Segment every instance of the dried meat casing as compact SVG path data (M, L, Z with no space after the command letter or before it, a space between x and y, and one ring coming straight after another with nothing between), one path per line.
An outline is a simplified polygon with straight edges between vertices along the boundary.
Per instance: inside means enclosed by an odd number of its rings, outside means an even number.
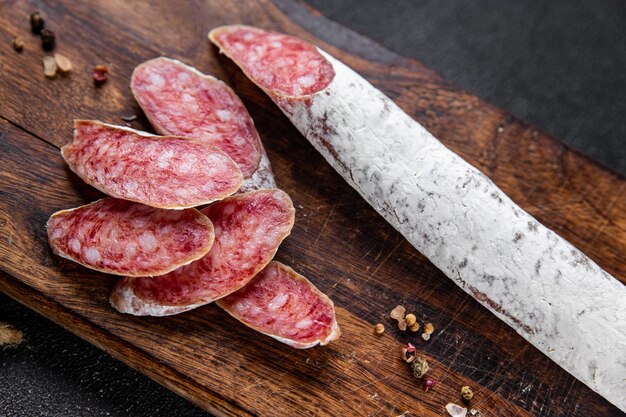
M211 76L203 74L194 68L173 59L161 57L144 62L135 68L131 80L131 89L137 101L155 129L159 134L191 137L222 149L237 163L245 178L243 191L255 189L276 187L272 176L266 174L270 166L252 119L238 96L223 82Z
M299 130L352 187L410 242L458 285L563 368L626 412L626 310L626 287L563 238L547 228L518 206L487 177L447 148L387 97L354 71L327 53L299 39L246 26L227 26L212 30L208 37L273 99ZM280 62L282 56L290 61Z
M127 278L119 282L113 291L110 300L112 305L121 312L139 315L169 315L183 312L223 297L241 288L271 261L281 242L290 232L294 222L295 211L290 198L285 192L277 189L267 189L236 195L215 203L202 211L213 222L215 229L215 242L211 251L201 259L163 276L148 278Z
M250 327L293 347L303 349L312 347L318 344L324 345L338 338L341 333L336 320L333 302L305 278L286 265L273 261L242 289L218 301L218 305L238 320Z
M54 253L95 270L112 274L128 276L144 276L161 275L201 258L208 252L214 242L214 227L208 218L195 209L173 210L159 209L124 200L105 198L84 206L54 213L47 222L47 231L50 245Z
M209 203L235 193L241 185L242 175L237 166L227 154L217 148L185 138L175 137L160 137L122 127L111 125L96 121L76 120L74 127L74 137L71 143L61 148L62 154L72 170L86 182L110 196L142 203L153 207L177 209L192 207Z

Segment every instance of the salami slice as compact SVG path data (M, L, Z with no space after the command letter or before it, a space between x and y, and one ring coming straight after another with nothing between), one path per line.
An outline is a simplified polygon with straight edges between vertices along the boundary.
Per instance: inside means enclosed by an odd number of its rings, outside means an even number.
M306 349L319 344L324 345L340 337L341 332L336 321L333 302L304 277L300 275L286 265L273 261L241 290L217 301L218 305L238 320L257 331L272 337L295 348Z
M387 97L351 69L325 52L296 38L244 26L227 26L212 30L209 38L274 100L300 131L339 173L391 224L451 279L559 365L626 412L626 287L603 270L588 257L519 207L486 176L448 149Z
M261 159L269 168L269 163L254 124L243 104L234 92L224 83L176 60L161 57L144 62L134 70L131 81L131 89L137 101L157 132L161 134L195 138L204 142L218 147L227 153L238 165L246 179L244 183L244 190L275 187L272 177L256 175L255 181L250 181L259 168Z
M216 239L211 251L201 259L165 275L152 278L126 278L117 285L110 298L111 304L119 311L136 315L169 315L183 312L223 297L241 288L271 261L283 239L289 234L294 222L295 211L290 198L285 192L277 189L267 189L232 196L206 208L202 211L214 223Z
M242 175L237 166L227 154L217 148L185 138L175 137L161 137L127 128L111 125L96 121L76 120L74 127L74 137L71 143L61 148L62 154L72 170L86 182L110 196L142 203L153 207L178 209L196 206L209 203L235 193L241 185Z
M208 218L195 209L173 210L158 209L129 201L111 198L105 198L84 206L54 213L50 218L47 224L49 243L54 253L95 270L112 274L130 276L148 276L164 274L203 257L213 245L214 237L214 227Z

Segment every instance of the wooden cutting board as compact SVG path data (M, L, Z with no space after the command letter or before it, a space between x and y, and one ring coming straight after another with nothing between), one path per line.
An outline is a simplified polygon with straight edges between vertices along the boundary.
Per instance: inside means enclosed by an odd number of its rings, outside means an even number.
M218 55L205 36L212 27L230 23L245 23L293 34L318 44L368 78L456 152L480 168L525 209L584 251L622 282L626 281L626 181L543 133L440 79L435 73L337 25L293 0L258 1L210 0L187 2L154 1L147 3L117 1L3 1L0 7L0 290L216 415L381 415L440 416L448 402L460 403L459 388L467 384L475 390L473 405L487 416L619 416L620 411L554 364L445 277L394 230L344 182L274 106L230 61ZM45 223L53 211L85 204L101 196L68 171L57 148L71 139L72 118L93 118L122 125L121 116L139 115L134 128L150 129L129 91L129 77L135 65L159 55L172 56L226 81L242 97L256 123L271 160L279 186L289 192L297 209L296 226L276 257L305 275L334 299L343 336L331 345L299 352L241 326L212 304L183 315L166 318L136 318L116 313L106 300L116 278L88 270L52 255L46 241ZM35 36L29 33L27 15L39 9L57 36L57 51L70 57L75 67L70 76L47 81L42 74L42 51ZM431 375L439 384L426 394L399 357L400 346L411 341L431 363ZM387 316L398 303L415 313L421 323L433 322L436 330L429 342L422 341L418 333L399 333ZM99 89L92 86L91 67L106 63L111 69L109 82ZM22 54L13 51L9 40L18 35L27 41ZM385 323L388 330L379 337L371 332L375 322Z

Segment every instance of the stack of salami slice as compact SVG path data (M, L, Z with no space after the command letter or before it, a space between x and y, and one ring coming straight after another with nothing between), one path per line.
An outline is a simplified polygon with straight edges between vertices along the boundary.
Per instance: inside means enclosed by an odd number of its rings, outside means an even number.
M282 240L289 235L294 222L295 211L289 195L276 188L270 164L252 120L241 101L227 85L176 60L158 57L135 68L131 83L132 92L159 136L97 121L76 120L73 142L61 148L62 154L72 170L86 182L110 196L85 206L57 212L51 216L47 226L50 245L56 254L98 271L123 276L112 292L110 302L118 311L135 315L165 316L184 312L214 301L235 318L256 330L297 348L306 348L336 340L340 334L332 301L307 280L287 266L272 260Z

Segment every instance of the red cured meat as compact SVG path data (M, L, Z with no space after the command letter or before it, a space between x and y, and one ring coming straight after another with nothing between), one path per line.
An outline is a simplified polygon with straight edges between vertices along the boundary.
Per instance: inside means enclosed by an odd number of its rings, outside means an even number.
M257 28L241 25L233 25L216 28L210 32L209 39L221 48L219 49L239 65L247 76L262 88L278 95L293 97L305 96L321 90L331 83L335 75L333 67L319 52L315 46L296 38L286 35L262 30Z
M341 333L336 321L333 302L304 277L298 274L289 267L278 262L272 262L249 283L240 290L218 301L218 305L234 317L248 326L258 331L296 348L308 348L318 344L324 345L338 338Z
M119 199L106 198L78 208L56 212L52 215L47 224L49 243L54 253L95 270L118 275L135 276L147 276L164 274L200 258L208 252L214 242L214 229L209 219L195 209L175 210L159 209Z
M113 197L121 198L161 208L185 208L209 203L232 194L238 190L243 178L239 169L229 156L220 149L188 139L177 137L160 137L137 131L96 121L76 120L73 142L61 148L62 154L72 170L76 173L87 183Z
M277 189L269 189L236 195L215 203L202 211L213 222L215 229L215 242L208 254L198 261L178 269L166 275L152 278L135 278L122 280L114 290L111 299L112 305L120 311L138 315L169 315L187 310L190 308L174 309L165 307L170 306L197 307L225 296L241 288L271 261L281 242L289 233L293 225L295 212L290 197L284 192Z
M252 120L240 99L226 84L176 60L161 57L147 61L137 67L132 74L131 88L135 98L157 132L161 134L196 138L204 142L218 147L227 153L237 164L246 178L252 175L259 165L262 151L261 142Z

